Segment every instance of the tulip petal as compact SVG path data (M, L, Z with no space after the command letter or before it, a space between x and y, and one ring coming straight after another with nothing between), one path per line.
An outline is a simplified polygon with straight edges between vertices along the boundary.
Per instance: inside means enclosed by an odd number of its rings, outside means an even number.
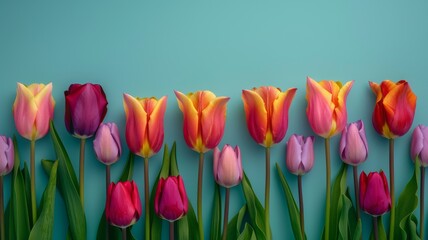
M181 176L179 176L177 177L178 183L178 187L181 198L183 205L183 215L187 213L188 209L188 199L184 184L183 180Z
M33 138L33 134L34 125L37 115L37 106L34 100L34 96L30 89L21 83L17 83L17 89L16 98L13 105L13 114L15 122L16 128L20 135L29 140Z
M217 146L221 140L223 135L226 121L226 105L230 98L226 97L218 97L210 102L208 106L202 111L200 123L201 125L201 135L206 151L213 148Z
M245 109L247 127L250 134L257 144L263 144L268 130L268 125L267 110L265 106L264 102L261 96L254 91L250 90L242 90L242 98L244 105L244 111Z
M306 139L303 146L302 153L301 162L303 166L302 173L306 173L310 171L312 169L314 162L314 154L313 147L314 137L312 136L310 136L306 138Z
M51 119L53 119L54 108L55 102L52 97L52 83L49 83L41 89L41 90L34 98L35 103L37 106L37 113L35 121L35 125L37 133L36 132L36 140L46 135L49 130L49 124Z
M177 99L179 108L183 113L183 134L186 142L188 146L197 151L198 140L201 141L201 139L198 139L198 129L199 125L198 112L195 106L190 98L184 94L178 91L174 91ZM198 144L201 145L201 143Z
M140 156L144 156L143 147L144 141L146 132L145 132L147 125L147 115L139 101L135 98L127 94L124 94L124 106L126 117L126 141L130 150L134 153Z
M229 188L239 184L239 180L240 172L238 161L239 161L236 157L235 151L231 146L227 145L226 146L228 147L223 148L223 150L221 153L220 159L218 163L218 169L217 174L218 174L216 179L219 183L221 185L227 188Z
M297 90L296 88L291 88L284 92L279 92L277 99L273 103L273 108L271 122L273 142L278 144L283 139L287 131L288 127L288 114L289 108Z
M152 154L158 152L161 148L163 144L164 138L164 116L166 109L167 97L165 96L158 100L152 112L150 113L148 121L148 137Z
M353 81L348 81L346 84L341 87L338 93L337 100L337 106L334 111L334 116L333 118L335 122L335 128L331 130L333 130L333 131L330 136L332 136L340 132L346 127L347 121L347 114L346 103L347 97L353 85Z
M359 182L359 201L362 209L366 209L365 208L363 204L364 204L364 200L366 196L367 188L367 176L365 172L363 170L360 175Z
M421 152L424 147L424 145L425 140L423 134L422 128L423 126L421 125L417 125L419 126L415 128L412 135L411 148L411 156L412 160L416 160L416 159ZM428 149L428 145L426 145Z
M126 227L130 225L134 222L134 215L135 211L133 201L130 195L123 184L117 184L113 188L110 196L109 207L109 219L112 225L120 227Z
M302 137L295 134L293 134L288 140L286 150L287 148L286 157L286 164L287 168L291 173L295 174L299 174L299 168L301 164L302 160L302 148L299 139Z

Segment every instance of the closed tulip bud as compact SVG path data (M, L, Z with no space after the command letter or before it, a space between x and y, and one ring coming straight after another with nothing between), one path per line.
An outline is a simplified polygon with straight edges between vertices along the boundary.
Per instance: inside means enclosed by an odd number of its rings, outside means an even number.
M380 171L380 173L374 172L370 172L368 177L364 171L363 171L360 176L359 186L360 190L359 198L361 209L369 214L373 216L378 216L382 215L387 212L391 209L391 200L389 191L388 184L386 177L383 171Z
M160 177L157 187L154 202L155 213L160 217L171 222L175 221L187 214L188 208L188 200L183 181L181 176L170 176L165 179Z
M113 225L121 228L125 228L129 226L134 224L141 217L142 211L141 203L137 186L134 181L127 181L125 182L111 183L109 186L105 212L107 221Z
M14 166L14 147L12 139L4 136L0 136L0 176L2 176L6 175L11 172Z
M36 140L45 136L49 129L49 125L53 117L55 102L52 96L52 82L46 85L42 84L32 84L28 86L18 83L17 86L17 93L12 111L17 130L21 136L29 140Z
M94 150L99 161L107 165L114 163L120 158L122 151L119 132L117 125L114 123L102 123L99 127L96 134L93 144Z
M401 136L408 132L413 122L415 111L417 98L411 89L409 84L404 79L395 83L389 80L384 80L380 85L373 82L369 82L370 86L376 97L376 102L372 117L372 122L375 129L378 133L386 138L391 139Z
M308 102L306 112L309 123L313 131L318 135L324 138L330 138L343 130L347 122L347 116L346 101L348 94L352 87L354 81L349 81L343 86L341 82L337 82L330 80L325 80L318 82L309 77L307 79L307 87L306 98Z
M242 99L244 103L244 108L246 116L246 121L248 130L251 136L255 141L257 143L263 146L268 147L280 142L284 137L288 128L288 111L297 89L295 88L291 88L284 92L283 92L278 88L270 86L264 86L242 91Z
M356 166L363 162L367 159L368 153L368 146L365 131L364 125L363 121L359 120L359 121L354 122L347 125L342 132L340 143L340 156L342 161L350 165Z
M102 87L97 84L85 83L87 84L71 84L68 90L64 92L66 105L65 110L65 125L69 133L76 137L85 139L94 135L105 116L107 112L107 99Z
M215 181L220 185L226 188L229 188L237 185L241 182L243 175L243 171L241 161L240 149L237 145L234 149L232 146L226 144L220 152L218 147L215 148L213 154L213 169Z
M423 125L418 125L414 130L412 135L411 148L411 157L413 161L419 160L422 167L427 167L428 165L428 127L427 127Z
M303 175L311 170L314 164L314 152L313 143L315 139L313 136L306 137L299 135L293 134L287 143L286 148L287 151L286 156L286 165L288 170L292 173L296 175Z

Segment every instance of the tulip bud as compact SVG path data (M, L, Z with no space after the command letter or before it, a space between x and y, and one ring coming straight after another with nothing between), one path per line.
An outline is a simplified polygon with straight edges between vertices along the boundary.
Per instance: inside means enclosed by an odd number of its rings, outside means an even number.
M237 185L241 182L243 175L243 171L241 161L240 149L237 145L234 149L231 145L226 144L220 152L218 147L215 148L213 154L213 168L215 181L220 185L226 188L229 188Z
M412 135L411 148L411 157L414 162L417 158L420 162L422 167L427 167L428 165L428 127L427 127L423 125L418 125L414 130Z
M170 176L165 179L161 177L158 183L155 197L154 202L155 213L160 217L171 222L178 220L186 214L188 210L188 200L184 185L181 176Z
M370 172L368 177L364 171L363 171L360 176L359 186L360 190L359 198L361 209L369 214L373 216L378 216L382 215L387 212L391 209L391 202L388 184L386 177L383 171L380 171L380 173L374 172Z
M356 166L363 162L367 159L368 153L368 146L365 131L364 125L363 121L359 120L359 121L351 123L347 125L342 132L340 143L340 156L342 161L350 165Z
M107 165L114 163L120 158L122 152L119 131L117 125L114 123L102 123L98 129L93 143L94 150L99 161Z
M12 139L4 136L0 136L0 176L2 176L6 175L12 171L14 164L14 147Z
M66 105L65 110L65 125L69 133L79 138L87 138L93 136L97 130L100 124L103 120L107 112L107 101L106 96L101 86L97 84L85 83L87 84L71 84L68 90L64 92Z
M113 225L121 228L125 228L129 226L134 224L140 218L142 211L141 203L139 195L138 189L134 181L128 181L124 182L119 182L116 184L112 183L109 185L107 198L106 205L106 218L109 223Z
M290 138L286 145L287 152L286 155L286 165L288 170L292 173L296 175L303 175L311 170L313 166L314 162L314 152L313 143L315 139L313 136L305 137L300 135L292 134Z

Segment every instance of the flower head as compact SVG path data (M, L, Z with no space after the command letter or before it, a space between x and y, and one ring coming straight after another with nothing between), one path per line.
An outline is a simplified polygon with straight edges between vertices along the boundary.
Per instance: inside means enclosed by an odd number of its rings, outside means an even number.
M365 131L364 125L363 121L359 120L359 121L354 122L347 125L342 132L340 143L340 156L342 160L346 163L350 165L356 166L363 162L367 159L368 153L368 146Z
M237 185L241 182L243 175L243 171L241 161L241 156L239 147L237 146L234 148L226 143L221 151L220 151L218 147L215 148L213 154L213 168L215 181L220 185L224 187L229 188Z
M423 125L418 125L414 130L412 135L411 148L411 157L414 162L417 158L420 162L422 167L427 167L428 165L428 127L427 127Z
M287 151L286 156L286 165L288 170L292 173L296 175L302 175L308 172L312 169L314 162L314 151L313 144L315 139L313 136L305 137L300 135L292 134L286 146Z
M0 176L2 176L6 175L11 172L14 166L14 147L12 139L8 137L4 136L0 136Z
M360 175L360 182L359 180L360 192L359 198L361 209L364 211L373 216L378 216L382 215L387 212L391 209L391 202L388 184L386 177L383 171L378 172L370 172L368 177L364 171Z
M119 132L117 125L114 123L102 123L99 127L96 134L93 144L94 150L99 161L107 165L109 165L115 162L120 158L122 151Z
M183 181L181 176L170 176L166 178L160 178L157 188L155 197L154 202L155 213L160 217L164 219L172 222L178 220L186 214L188 210L188 200Z

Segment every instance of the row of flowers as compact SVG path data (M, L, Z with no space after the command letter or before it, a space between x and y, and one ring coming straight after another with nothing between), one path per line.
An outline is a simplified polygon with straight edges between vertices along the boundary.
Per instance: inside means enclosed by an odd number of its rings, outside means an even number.
M83 207L84 199L84 163L86 140L95 135L93 145L97 158L106 165L106 206L98 233L99 238L113 238L116 234L110 225L121 227L123 239L129 232L129 227L137 221L143 213L137 186L132 180L133 154L144 158L144 189L145 239L156 239L160 237L159 217L170 221L170 238L174 237L174 226L178 227L178 236L204 240L205 235L202 220L202 190L204 155L207 151L214 149L214 178L219 185L226 188L223 227L224 233L220 234L221 213L212 217L211 239L242 238L272 239L270 224L270 148L284 139L288 129L288 111L297 89L291 88L283 92L279 88L268 86L241 91L248 131L255 142L265 147L266 161L265 197L263 206L252 191L251 184L243 172L239 147L225 146L220 150L218 146L222 138L226 121L226 110L229 97L218 97L210 91L199 91L187 94L175 91L179 109L183 112L183 134L186 145L199 154L198 188L196 215L187 197L183 181L179 174L174 146L170 154L165 146L162 168L152 189L148 177L150 157L159 152L164 144L164 117L168 97L154 98L138 98L124 93L123 102L126 118L126 142L131 154L121 180L115 183L110 180L110 167L121 157L122 149L118 128L115 123L103 123L108 103L102 87L96 84L73 84L64 92L66 105L65 124L67 131L80 140L79 182L76 177L67 153L52 124L55 102L52 96L52 84L32 84L28 86L18 83L16 98L12 108L16 128L20 135L30 141L30 174L26 167L20 168L17 146L10 138L2 137L0 143L0 179L3 186L3 176L13 170L11 199L7 208L16 209L12 201L19 200L19 188L31 199L23 199L27 220L18 219L23 216L8 216L10 226L5 230L3 212L3 190L1 190L0 212L1 238L19 236L26 238L52 238L52 228L45 227L53 222L53 209L46 210L47 202L52 202L55 188L59 190L65 200L70 228L69 235L74 239L86 239L86 225ZM394 139L407 133L412 125L416 106L416 97L407 82L403 80L396 83L386 80L380 84L369 82L376 98L372 121L375 130L390 141L390 185L383 172L361 173L358 181L358 165L365 161L368 155L368 148L363 121L347 123L346 98L354 82L316 81L308 77L306 92L308 121L314 133L325 139L326 155L326 195L324 239L350 238L355 239L361 238L362 227L360 209L374 217L373 237L386 236L380 216L391 209L389 239L398 238L413 231L414 236L424 238L423 193L420 204L420 228L418 233L412 226L417 224L412 214L417 205L396 217L395 210L400 208L401 199L396 205L394 190ZM299 208L298 209L282 171L277 167L288 205L295 239L305 239L302 176L313 168L314 156L313 147L315 137L292 134L287 143L286 164L289 171L298 176L299 190ZM35 195L35 142L46 135L50 130L58 160L41 162L50 177L42 202L38 210ZM428 132L424 126L418 126L413 133L411 154L416 163L415 174L420 171L423 184L424 167L428 165L426 137ZM330 138L341 132L339 155L345 164L331 187ZM228 222L229 189L241 183L246 203L232 220ZM354 177L355 207L346 186L339 184L346 179L346 165L352 165ZM221 212L220 194L217 186L214 201L215 211ZM408 182L409 189L417 187L418 181L413 178ZM28 184L30 189L28 194L22 184ZM346 213L347 219L337 217ZM331 208L331 204L339 204L337 208ZM14 210L9 210L9 215L15 215ZM248 213L249 219L243 218Z

